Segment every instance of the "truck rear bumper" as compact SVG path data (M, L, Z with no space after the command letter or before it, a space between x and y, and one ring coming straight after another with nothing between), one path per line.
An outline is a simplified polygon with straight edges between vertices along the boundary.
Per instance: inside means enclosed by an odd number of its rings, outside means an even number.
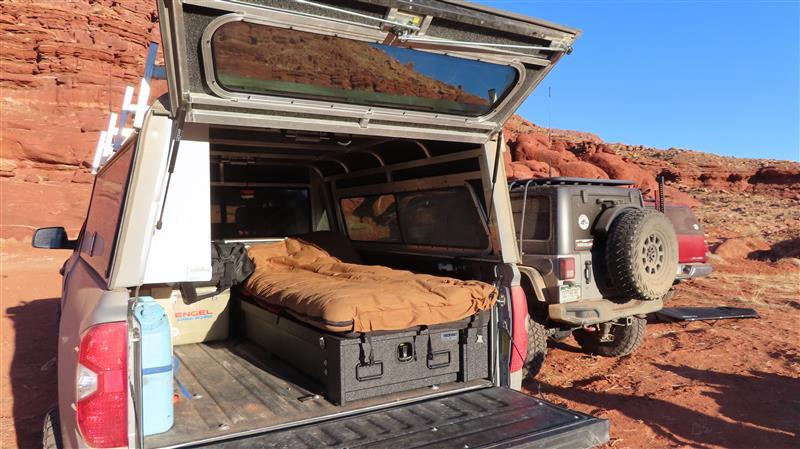
M638 300L632 300L622 304L613 302L609 300L599 299L560 304L549 304L549 319L556 321L578 326L583 326L606 322L629 316L643 315L657 311L663 308L663 300L646 301Z
M691 264L684 264L680 265L678 275L677 273L676 279L680 280L684 280L708 276L712 273L713 269L710 264L695 263Z
M507 388L494 387L462 393L431 400L299 427L225 441L203 446L217 449L278 448L400 448L450 447L459 448L531 448L580 449L594 447L609 441L609 425L607 421L562 408L541 400Z

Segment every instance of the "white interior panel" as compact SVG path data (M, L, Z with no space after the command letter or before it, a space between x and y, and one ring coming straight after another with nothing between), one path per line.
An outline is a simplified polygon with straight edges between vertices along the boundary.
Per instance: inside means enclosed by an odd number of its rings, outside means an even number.
M196 136L197 140L192 140L187 136L181 141L174 171L166 198L161 229L155 229L150 246L143 283L149 283L207 281L211 279L210 228L210 185L209 144L207 139Z

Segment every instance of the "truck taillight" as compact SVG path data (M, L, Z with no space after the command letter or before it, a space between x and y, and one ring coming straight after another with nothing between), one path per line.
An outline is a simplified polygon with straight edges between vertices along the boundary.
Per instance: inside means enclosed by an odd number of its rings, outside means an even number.
M93 326L82 337L79 349L79 361L76 386L77 398L77 422L82 436L89 446L99 448L124 447L128 445L127 384L127 327L125 322L114 322Z
M575 259L571 257L567 258L563 258L559 259L559 279L564 280L574 279L576 275L575 264Z
M513 335L511 335L512 344L509 371L511 373L520 372L525 362L526 354L521 352L526 350L528 346L528 333L525 325L528 317L527 299L523 287L519 286L511 286L512 323Z

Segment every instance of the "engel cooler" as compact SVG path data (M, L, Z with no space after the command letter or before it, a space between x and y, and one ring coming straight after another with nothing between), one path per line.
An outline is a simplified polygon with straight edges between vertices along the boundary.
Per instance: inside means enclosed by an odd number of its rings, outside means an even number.
M156 286L142 292L155 298L167 313L172 330L172 342L174 346L227 339L229 334L229 306L230 290L226 290L212 297L188 303L184 300L180 291L169 286ZM197 295L203 295L215 291L217 287L211 286L197 288Z
M145 296L139 298L134 309L134 315L141 328L142 407L143 432L146 436L165 432L173 426L174 415L173 394L173 373L171 327L164 308L152 297Z

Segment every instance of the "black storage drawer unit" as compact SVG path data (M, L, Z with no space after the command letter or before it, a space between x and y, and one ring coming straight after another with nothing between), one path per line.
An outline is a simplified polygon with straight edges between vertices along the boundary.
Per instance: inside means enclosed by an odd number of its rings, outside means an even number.
M489 341L487 327L489 316L488 311L462 321L420 329L344 336L330 333L277 314L250 303L241 301L246 337L324 385L326 399L337 404L407 390L458 381L470 381L489 377Z

